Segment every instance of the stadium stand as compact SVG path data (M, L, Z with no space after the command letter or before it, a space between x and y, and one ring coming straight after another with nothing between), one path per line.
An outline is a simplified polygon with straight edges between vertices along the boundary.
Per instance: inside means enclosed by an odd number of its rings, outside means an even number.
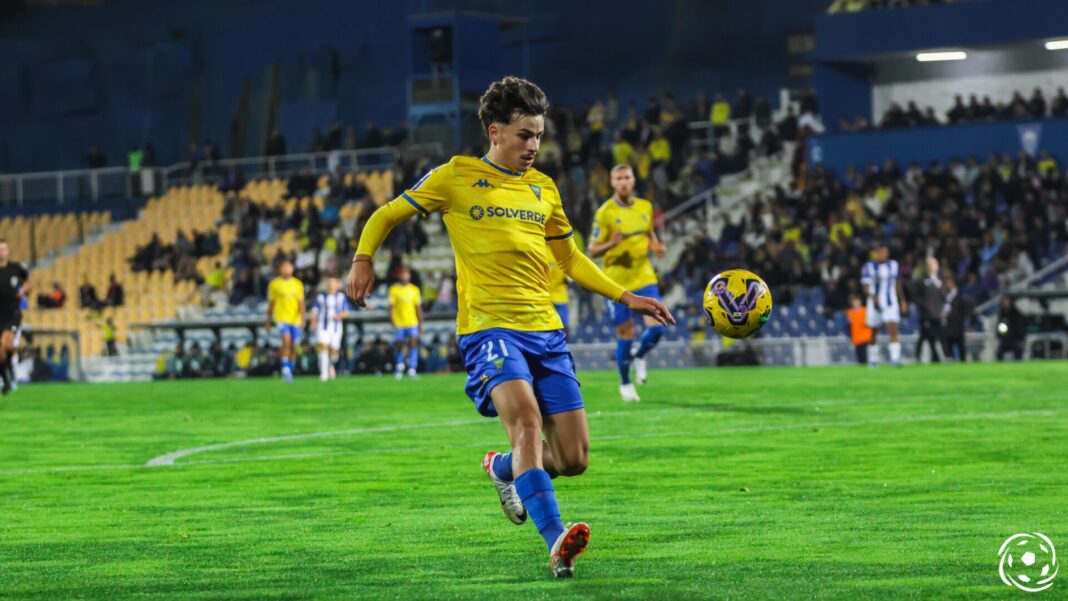
M31 260L48 258L57 251L85 237L90 236L111 221L111 213L104 211L77 213L72 212L29 216L20 215L3 217L0 221L0 238L7 240L13 257L25 257Z
M88 282L98 289L107 289L110 274L114 273L124 285L126 298L124 306L108 308L103 312L79 308L72 302L59 309L29 312L25 324L32 328L75 331L79 333L81 355L91 355L103 352L102 315L112 316L115 322L119 344L126 343L130 322L171 318L195 290L195 283L189 280L176 281L173 271L134 272L128 260L139 245L151 243L154 236L166 243L173 243L181 230L207 230L212 228L222 207L222 196L216 189L207 186L173 188L161 197L149 201L139 218L113 225L65 253L59 255L52 264L38 267L33 274L38 281L59 282L71 291ZM220 237L225 245L232 234L223 228Z
M870 10L906 8L974 1L972 0L834 0L827 12L831 14L853 13Z

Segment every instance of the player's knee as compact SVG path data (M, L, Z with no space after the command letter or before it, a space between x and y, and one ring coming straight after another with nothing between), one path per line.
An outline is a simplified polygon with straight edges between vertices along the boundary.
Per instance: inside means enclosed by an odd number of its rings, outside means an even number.
M588 466L588 453L580 453L568 458L563 464L557 467L561 475L571 477L578 476L585 472Z
M624 339L632 339L634 334L634 330L633 325L630 321L616 327L616 332L617 338Z

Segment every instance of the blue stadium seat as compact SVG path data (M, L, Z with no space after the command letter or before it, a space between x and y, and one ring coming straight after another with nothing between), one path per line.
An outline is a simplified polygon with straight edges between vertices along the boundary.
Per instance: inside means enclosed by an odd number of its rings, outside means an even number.
M826 304L826 297L825 293L823 289L819 287L815 287L810 289L810 298L813 303L817 306L821 306Z
M837 334L842 333L842 330L839 330L836 322L832 319L823 319L823 335L829 336L833 336Z
M805 326L803 334L810 337L817 337L823 335L823 330L820 323L817 319L811 318L805 322Z

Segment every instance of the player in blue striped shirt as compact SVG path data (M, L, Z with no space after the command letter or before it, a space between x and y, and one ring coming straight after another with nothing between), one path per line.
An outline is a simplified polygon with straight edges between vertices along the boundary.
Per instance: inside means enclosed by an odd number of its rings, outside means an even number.
M335 276L330 276L327 282L327 291L318 294L312 309L312 320L316 328L316 337L319 353L320 380L324 382L337 378L335 365L339 358L344 325L343 321L349 314L349 304L346 295L340 291L341 285L340 279Z

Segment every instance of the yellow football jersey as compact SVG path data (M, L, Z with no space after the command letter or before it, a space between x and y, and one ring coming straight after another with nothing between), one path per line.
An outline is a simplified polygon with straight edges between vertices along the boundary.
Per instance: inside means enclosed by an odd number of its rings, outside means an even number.
M550 279L550 299L553 304L565 304L569 302L567 280L566 276L557 263L550 248L546 244L546 255L550 270L549 281Z
M287 278L276 277L268 285L268 299L273 305L273 320L277 323L296 325L302 325L303 317L300 313L300 303L304 298L304 287L301 281L294 277Z
M636 291L646 286L656 284L657 276L649 259L649 235L653 228L653 208L651 203L645 199L635 198L629 206L621 206L614 197L606 200L596 212L591 239L593 243L602 243L608 241L616 231L622 232L623 240L604 254L604 271L611 279L630 291Z
M392 202L408 204L405 210L425 216L432 212L441 212L454 250L457 278L457 332L461 335L496 327L525 331L545 331L561 329L562 323L550 300L550 271L546 254L546 240L567 238L573 235L571 226L563 211L561 197L552 179L533 168L521 174L492 163L488 159L457 156L434 170Z
M408 328L417 326L419 322L416 308L421 302L421 296L419 288L411 283L404 285L397 283L389 287L389 300L391 307L391 319L395 328Z

